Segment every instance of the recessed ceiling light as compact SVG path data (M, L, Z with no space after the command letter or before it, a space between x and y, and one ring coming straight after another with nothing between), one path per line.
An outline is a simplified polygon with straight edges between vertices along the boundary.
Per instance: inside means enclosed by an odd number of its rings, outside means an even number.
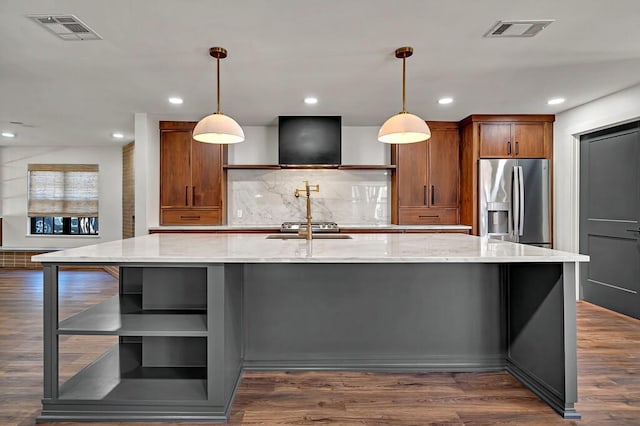
M8 138L15 138L16 134L12 132L7 131L3 131L1 134L3 137Z
M124 134L123 133L115 132L116 133L112 133L112 137L118 139L122 139L124 138Z
M305 97L304 102L304 103L309 105L313 105L318 103L318 99L315 97Z
M179 97L171 97L167 100L172 104L179 105L183 104L183 99Z
M548 100L548 105L557 105L562 103L566 101L564 100L566 99L558 97L560 98L553 98Z
M438 100L438 103L442 105L450 104L453 102L453 98L449 97L443 97Z

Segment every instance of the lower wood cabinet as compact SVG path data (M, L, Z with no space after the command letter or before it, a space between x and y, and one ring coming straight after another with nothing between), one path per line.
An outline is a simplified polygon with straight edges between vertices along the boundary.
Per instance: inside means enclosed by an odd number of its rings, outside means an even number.
M220 208L213 209L161 209L161 216L160 221L162 225L205 225L218 224L222 223L222 213Z
M429 224L456 224L458 220L458 208L444 208L422 207L403 207L399 209L398 223L403 224L416 224L420 225Z

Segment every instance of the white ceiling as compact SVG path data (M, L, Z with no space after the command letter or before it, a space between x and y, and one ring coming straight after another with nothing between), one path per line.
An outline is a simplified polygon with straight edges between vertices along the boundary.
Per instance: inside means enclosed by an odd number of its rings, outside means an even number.
M224 46L230 56L221 62L222 109L244 126L274 124L278 115L342 115L344 125L378 125L401 108L401 62L392 55L396 47L412 45L415 53L407 62L407 110L428 120L459 120L472 113L555 113L640 83L640 0L386 0L90 0L2 0L0 6L0 130L14 130L19 136L12 141L0 137L0 145L94 145L123 144L109 136L115 131L125 132L125 143L133 139L133 113L145 112L169 118L197 119L215 110L215 61L207 55L210 46ZM25 17L30 14L74 14L104 38L99 41L63 41ZM533 38L483 38L484 33L499 20L556 19L552 25ZM549 107L545 101L554 96L566 97L567 103ZM455 98L453 105L441 106L435 101L446 94ZM320 102L313 107L303 104L303 97L312 93ZM167 102L168 96L181 96L185 103L178 107ZM9 124L17 120L25 125Z

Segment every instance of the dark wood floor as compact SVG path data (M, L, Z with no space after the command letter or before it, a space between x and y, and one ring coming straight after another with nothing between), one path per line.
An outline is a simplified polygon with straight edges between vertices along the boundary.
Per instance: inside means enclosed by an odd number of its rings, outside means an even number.
M564 421L534 395L506 373L424 374L381 374L320 372L298 373L246 373L242 382L232 415L231 425L247 424L422 425L472 425L495 424L541 425L640 425L640 322L582 302L578 306L578 343L579 411L584 415L581 421ZM38 412L42 390L42 274L38 271L13 271L0 269L0 425L33 425ZM105 272L61 272L61 319L116 293L117 281ZM68 377L94 359L113 342L113 338L72 336L61 341L61 379Z

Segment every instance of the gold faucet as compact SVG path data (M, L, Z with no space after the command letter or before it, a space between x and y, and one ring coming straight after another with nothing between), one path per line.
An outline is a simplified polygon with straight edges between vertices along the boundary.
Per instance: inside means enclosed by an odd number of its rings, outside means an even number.
M301 194L301 191L304 191L306 196L306 217L307 223L306 230L302 230L301 226L298 231L298 235L305 236L307 240L312 240L312 226L311 203L310 192L319 192L319 184L313 185L309 185L309 181L304 181L305 187L304 189L295 189L294 194L296 198L299 198Z

